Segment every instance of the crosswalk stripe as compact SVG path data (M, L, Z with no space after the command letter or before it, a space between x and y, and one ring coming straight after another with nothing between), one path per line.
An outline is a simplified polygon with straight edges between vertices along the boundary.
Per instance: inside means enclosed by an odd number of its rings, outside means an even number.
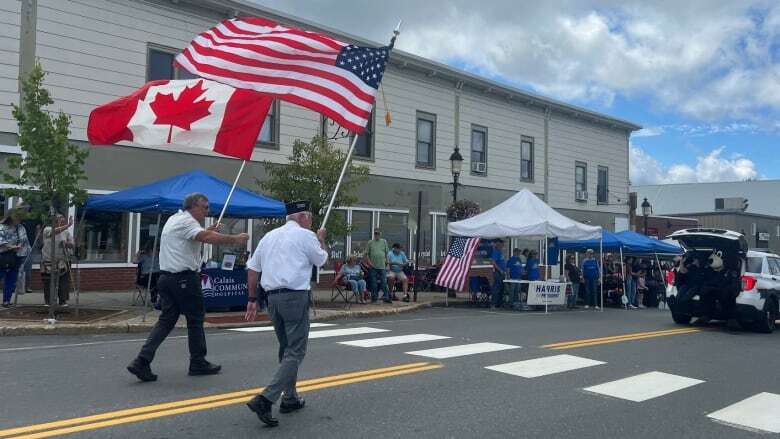
M402 344L437 340L444 339L448 339L451 337L428 334L412 334L412 335L384 337L349 341L343 342L339 342L339 344L368 348L373 347L388 346Z
M584 390L591 392L605 395L636 402L642 402L699 384L705 382L701 380L665 373L655 371L625 378L586 388Z
M258 326L256 327L233 328L227 329L230 331L251 333L256 332L271 332L274 330L273 326ZM335 324L325 323L319 323L315 322L310 324L311 328L336 326Z
M588 367L605 364L605 362L569 355L556 355L552 356L496 365L486 367L486 369L492 370L526 378L534 378Z
M774 433L780 433L780 401L780 395L766 392L762 392L739 402L707 415L710 418L729 424L740 427Z
M354 328L347 328L324 330L310 332L309 339L313 339L329 337L344 336L365 334L385 332L389 332L390 330L370 327L356 327Z
M478 343L452 346L440 348L407 352L407 354L439 359L451 358L455 357L478 354L520 348L519 346L485 342L486 343Z

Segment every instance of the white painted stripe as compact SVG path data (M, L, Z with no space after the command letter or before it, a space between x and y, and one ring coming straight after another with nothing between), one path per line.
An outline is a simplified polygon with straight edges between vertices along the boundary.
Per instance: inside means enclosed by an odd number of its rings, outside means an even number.
M407 354L433 358L438 359L442 359L470 355L512 349L518 349L520 346L492 343L478 343L461 345L425 350L406 352Z
M486 367L486 369L492 370L526 378L534 378L588 367L605 364L605 362L569 355L555 355L546 357L491 366Z
M587 391L632 401L636 402L640 402L648 400L696 385L705 382L701 380L655 371L638 375L590 387L583 389Z
M428 334L412 334L414 335L397 336L383 337L379 338L356 340L343 342L339 342L339 344L368 348L373 347L386 346L435 340L448 339L451 337Z
M259 326L257 327L231 328L230 331L251 333L256 332L271 332L274 330L273 326ZM324 327L335 326L335 324L323 323L315 323L317 322L309 324L311 328Z
M356 327L354 328L349 328L325 330L311 332L309 335L309 339L313 339L320 338L341 336L356 335L373 333L386 332L390 331L386 329L373 328L369 327Z
M762 392L751 397L707 415L710 418L736 426L773 433L780 433L780 395L766 392Z

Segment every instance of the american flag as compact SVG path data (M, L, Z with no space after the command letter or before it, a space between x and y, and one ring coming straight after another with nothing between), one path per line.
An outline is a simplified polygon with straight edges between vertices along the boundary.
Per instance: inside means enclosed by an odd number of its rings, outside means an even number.
M452 238L447 255L435 281L437 285L459 291L463 289L470 267L473 255L480 242L480 238L470 238L458 236Z
M351 45L321 34L282 26L272 21L260 18L236 18L225 21L198 36L176 58L177 65L193 74L239 88L252 89L316 111L328 117L350 131L361 134L367 125L379 84L383 76L392 46L373 48Z

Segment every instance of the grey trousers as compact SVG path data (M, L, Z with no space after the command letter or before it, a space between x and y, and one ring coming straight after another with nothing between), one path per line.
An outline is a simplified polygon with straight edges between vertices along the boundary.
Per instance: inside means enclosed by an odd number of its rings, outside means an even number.
M283 402L293 403L299 399L296 390L298 369L306 353L309 331L309 293L297 291L273 294L268 296L268 305L269 311L279 345L279 367L272 380L265 388L261 395L275 403L284 393Z

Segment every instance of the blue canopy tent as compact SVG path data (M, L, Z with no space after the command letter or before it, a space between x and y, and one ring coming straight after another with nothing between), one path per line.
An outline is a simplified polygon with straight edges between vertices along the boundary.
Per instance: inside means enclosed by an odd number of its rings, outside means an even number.
M644 235L630 231L623 231L616 234L620 239L640 244L647 246L651 249L650 253L661 254L672 254L676 255L684 253L681 247L669 244L656 239L650 238Z
M615 234L604 229L602 229L602 240L594 239L590 240L568 241L558 241L558 248L564 250L571 250L584 251L588 249L597 249L603 241L603 250L617 250L625 244Z
M91 196L85 205L85 210L94 210L116 212L157 213L157 230L160 230L161 214L170 214L178 211L187 195L196 192L203 193L209 200L210 210L221 211L228 199L233 185L199 170L189 172L148 184L127 189L109 194ZM247 218L270 217L282 217L286 215L285 203L236 187L225 212L228 217ZM152 266L156 254L159 232L154 237L152 257ZM150 289L152 276L148 277L147 293ZM145 292L142 300L146 301Z

